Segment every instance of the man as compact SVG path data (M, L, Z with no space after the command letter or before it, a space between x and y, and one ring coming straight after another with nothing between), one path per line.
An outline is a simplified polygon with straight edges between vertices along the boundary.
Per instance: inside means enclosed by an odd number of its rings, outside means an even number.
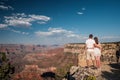
M93 40L93 36L94 35L90 34L88 39L87 39L85 43L86 45L86 58L87 68L89 68L90 59L92 59L93 65L94 66L95 66L95 62L94 51L95 41Z

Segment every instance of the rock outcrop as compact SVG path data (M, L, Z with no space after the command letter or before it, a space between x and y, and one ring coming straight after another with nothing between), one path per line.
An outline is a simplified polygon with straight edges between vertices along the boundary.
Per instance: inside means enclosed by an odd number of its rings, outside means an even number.
M68 43L70 44L66 44L64 47L64 53L72 53L78 55L78 65L83 66L83 67L86 66L86 62L85 57L86 59L85 50L85 44L83 43ZM110 63L113 62L117 61L116 60L116 52L119 48L120 50L120 42L112 42L110 43L101 43L102 49L102 54L101 59L102 61L106 61Z
M92 78L88 80L98 80L97 78L99 78L97 77L101 75L101 71L96 69L94 69L91 67L92 68L88 68L77 66L72 66L70 69L70 70L67 74L65 78L61 80L87 80L89 79L87 78Z

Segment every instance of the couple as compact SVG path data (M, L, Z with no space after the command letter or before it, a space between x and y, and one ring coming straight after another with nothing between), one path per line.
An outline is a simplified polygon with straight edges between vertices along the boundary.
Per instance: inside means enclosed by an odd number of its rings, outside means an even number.
M101 46L99 42L97 36L96 38L95 36L93 41L93 36L94 35L90 34L88 39L87 39L85 43L86 45L86 56L87 60L86 61L88 69L89 67L90 59L92 59L93 65L95 67L98 69L102 68L101 67L100 57L101 55ZM96 67L95 65L96 62Z

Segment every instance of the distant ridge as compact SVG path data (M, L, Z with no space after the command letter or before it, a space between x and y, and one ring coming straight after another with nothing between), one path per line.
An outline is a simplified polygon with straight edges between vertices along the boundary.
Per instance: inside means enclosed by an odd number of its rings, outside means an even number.
M114 42L100 42L104 44L111 43L120 43L120 41L116 41ZM84 43L65 43L68 44L86 44Z

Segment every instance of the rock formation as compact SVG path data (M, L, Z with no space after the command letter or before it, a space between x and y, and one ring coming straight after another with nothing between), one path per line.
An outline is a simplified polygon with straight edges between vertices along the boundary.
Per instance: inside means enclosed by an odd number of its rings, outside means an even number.
M85 53L85 44L81 43L68 43L70 44L66 44L64 47L64 53L72 53L78 55L78 65L83 66L83 67L86 66L85 56L86 58ZM102 49L102 53L101 60L104 61L111 62L115 62L116 58L115 53L116 53L116 49L117 51L120 47L120 42L112 42L110 43L101 43Z

